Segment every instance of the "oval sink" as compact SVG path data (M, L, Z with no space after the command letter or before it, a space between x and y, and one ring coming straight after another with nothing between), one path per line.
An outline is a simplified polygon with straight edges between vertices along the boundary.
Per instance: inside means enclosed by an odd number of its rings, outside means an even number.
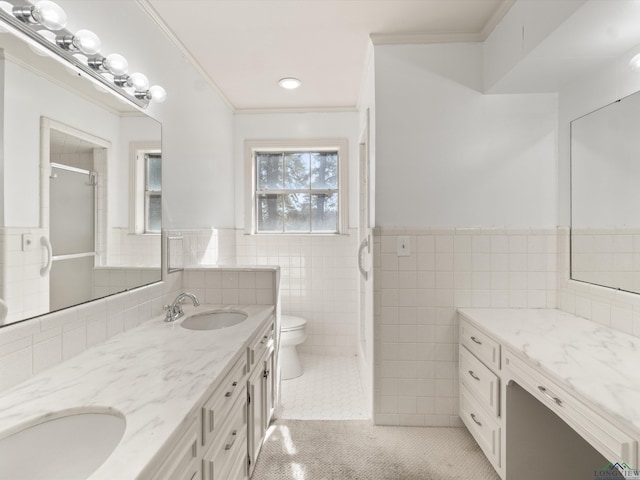
M82 413L66 415L29 426L5 437L0 439L1 458L0 463L0 478L25 479L62 479L66 480L85 479L101 466L117 446L124 434L126 422L124 418L110 413Z
M224 311L212 311L194 314L184 319L180 325L184 328L194 330L209 330L220 329L238 324L247 319L247 313L236 311Z

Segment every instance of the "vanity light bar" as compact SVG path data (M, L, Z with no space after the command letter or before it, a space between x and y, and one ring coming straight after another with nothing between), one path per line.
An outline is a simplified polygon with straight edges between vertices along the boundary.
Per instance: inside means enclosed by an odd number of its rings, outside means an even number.
M65 29L66 17L63 10L54 2L43 0L33 4L23 1L0 1L0 20L14 33L50 53L58 60L67 62L93 81L125 98L128 102L143 109L147 107L150 101L162 102L166 97L166 91L158 85L149 86L144 75L140 73L127 74L128 65L123 56L112 54L105 57L98 53L100 42L96 35L86 30L79 30L75 34ZM40 32L51 32L55 38L51 41ZM76 54L87 55L86 62L77 57ZM11 4L12 9L2 8L2 4Z

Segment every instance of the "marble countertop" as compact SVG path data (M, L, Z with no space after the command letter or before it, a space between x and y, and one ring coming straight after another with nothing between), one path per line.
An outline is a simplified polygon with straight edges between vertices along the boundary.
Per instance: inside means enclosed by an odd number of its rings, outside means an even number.
M90 480L107 480L133 478L150 473L145 470L175 432L186 426L187 419L197 413L198 404L208 398L240 352L245 349L256 330L263 325L275 307L264 305L248 305L226 306L200 305L198 312L216 309L230 309L244 311L250 316L238 325L217 330L195 331L180 327L181 319L173 323L164 322L162 315L39 374L3 393L0 397L0 436L25 424L37 424L42 417L54 415L58 412L80 413L97 410L118 412L126 418L126 429L121 442L104 464L91 476ZM184 305L185 317L196 311L196 307Z
M464 309L459 310L460 314L515 353L537 367L550 378L606 413L640 434L640 338L620 332L591 321L554 309Z

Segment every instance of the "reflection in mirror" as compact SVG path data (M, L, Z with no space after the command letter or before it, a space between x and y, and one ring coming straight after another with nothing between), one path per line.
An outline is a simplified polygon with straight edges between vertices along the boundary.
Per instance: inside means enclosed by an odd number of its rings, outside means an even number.
M640 164L638 157L640 150L640 94L634 94L573 121L571 125L571 279L632 292L640 293L640 187Z
M5 325L161 280L161 241L160 230L161 126L109 92L99 91L86 79L70 73L59 61L35 54L23 41L10 33L0 33L0 103L3 109L0 134L0 298L7 307L0 324Z

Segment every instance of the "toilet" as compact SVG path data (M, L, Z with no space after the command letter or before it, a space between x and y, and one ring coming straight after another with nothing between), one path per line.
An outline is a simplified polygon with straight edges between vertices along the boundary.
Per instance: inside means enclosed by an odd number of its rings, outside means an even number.
M307 320L300 317L286 315L282 315L281 318L279 360L282 380L292 379L300 376L303 372L296 349L296 346L304 342L307 338L306 327Z

